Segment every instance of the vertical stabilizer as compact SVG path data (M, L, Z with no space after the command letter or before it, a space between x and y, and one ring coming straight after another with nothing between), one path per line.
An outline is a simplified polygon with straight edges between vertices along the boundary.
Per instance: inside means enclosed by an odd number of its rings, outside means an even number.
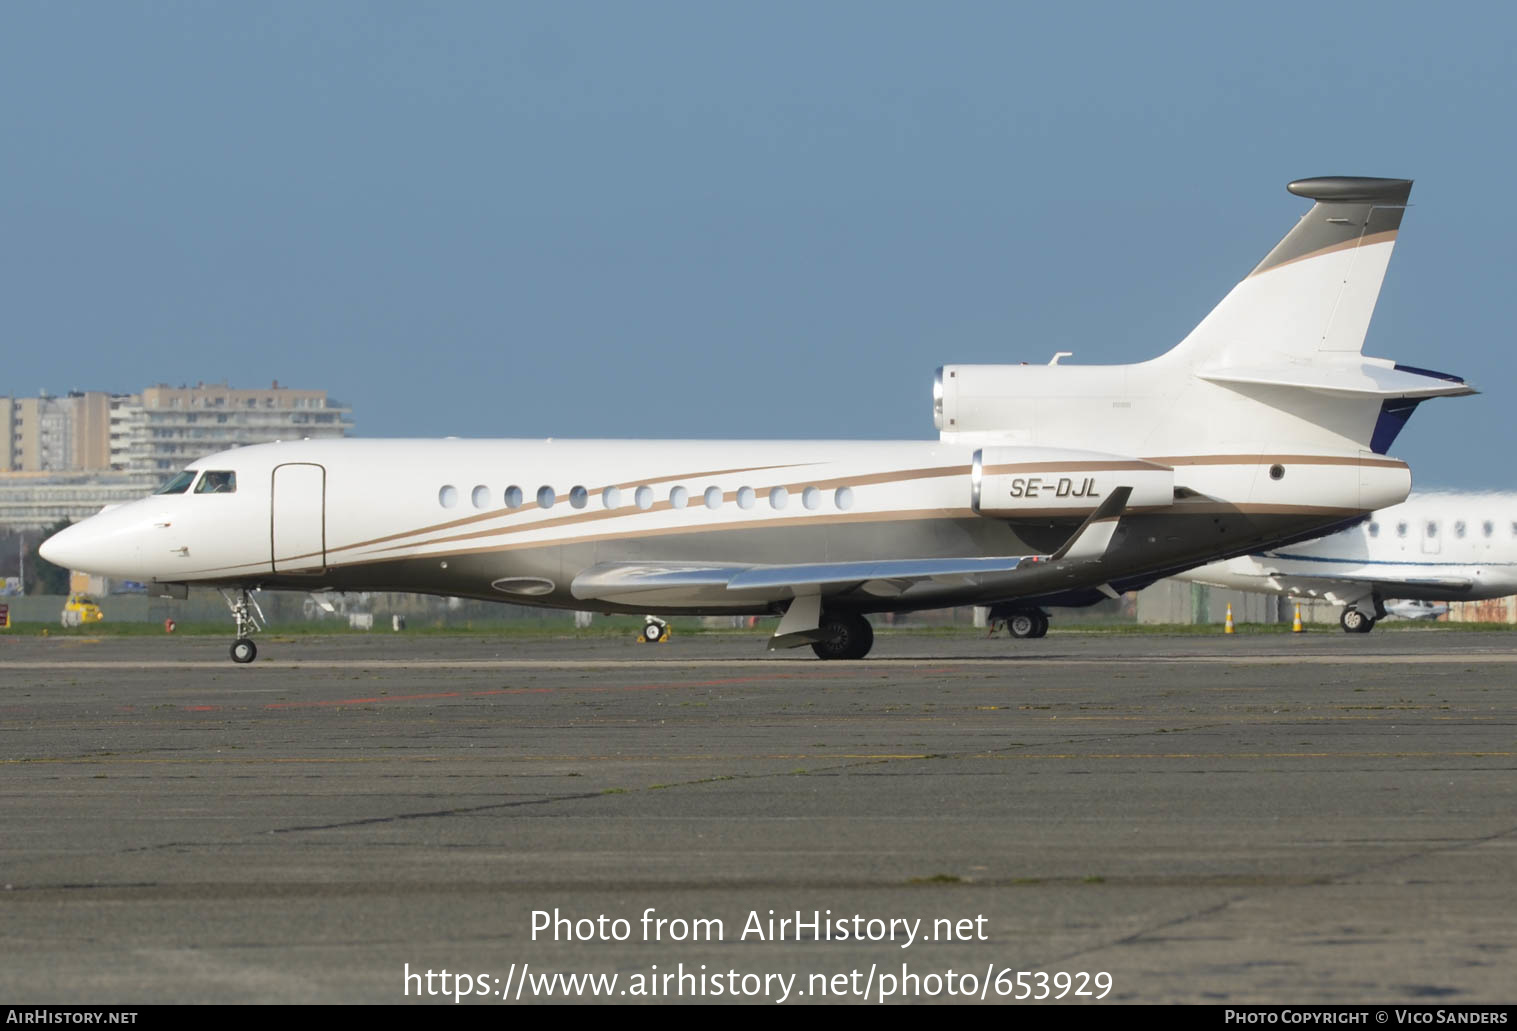
M1359 356L1391 255L1412 184L1411 180L1351 177L1323 177L1293 181L1287 189L1316 203L1272 250L1167 357L1188 360L1196 367L1254 366L1328 362Z
M1118 438L1136 455L1385 453L1415 407L1427 398L1474 393L1461 378L1363 355L1362 349L1411 190L1410 179L1323 177L1293 181L1288 190L1315 203L1285 236L1176 347L1149 361L1121 366L944 366L935 389L935 417L944 439L1104 451Z

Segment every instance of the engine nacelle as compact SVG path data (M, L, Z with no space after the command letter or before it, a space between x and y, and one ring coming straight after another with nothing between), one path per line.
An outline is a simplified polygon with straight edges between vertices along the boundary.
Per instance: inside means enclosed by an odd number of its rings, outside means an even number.
M1132 439L1168 406L1159 400L1161 393L1130 382L1132 366L997 365L947 365L936 370L933 386L934 424L945 439L961 439L978 434L1015 434L1015 443L1036 447L1044 442L1078 448L1087 440Z
M977 514L1001 518L1033 518L1088 515L1117 487L1133 488L1127 509L1166 507L1174 502L1174 471L1170 467L1130 457L1086 451L1020 447L986 447L974 452L971 470L971 506Z

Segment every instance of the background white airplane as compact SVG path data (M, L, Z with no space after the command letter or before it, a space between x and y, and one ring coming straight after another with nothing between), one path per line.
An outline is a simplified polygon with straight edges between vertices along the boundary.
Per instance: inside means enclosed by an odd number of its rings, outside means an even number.
M933 387L938 441L303 441L250 447L201 458L150 498L104 511L48 540L42 554L59 565L153 582L174 595L195 584L224 588L238 627L232 659L251 662L258 619L249 589L415 591L612 612L782 615L771 646L811 645L822 658L862 658L873 640L865 613L1121 592L1200 563L1322 533L1405 498L1411 483L1406 465L1384 454L1412 407L1426 398L1473 393L1461 379L1363 356L1361 349L1412 184L1406 180L1333 177L1292 182L1290 192L1316 201L1304 217L1179 345L1152 361L1126 366L944 366Z
M1441 613L1421 607L1397 609L1387 604L1392 599L1425 602L1490 599L1517 594L1517 493L1441 493L1416 494L1403 503L1376 512L1356 526L1319 539L1202 566L1177 575L1179 579L1227 588L1306 598L1321 598L1345 607L1339 621L1346 632L1367 632L1389 612L1414 618L1431 618Z

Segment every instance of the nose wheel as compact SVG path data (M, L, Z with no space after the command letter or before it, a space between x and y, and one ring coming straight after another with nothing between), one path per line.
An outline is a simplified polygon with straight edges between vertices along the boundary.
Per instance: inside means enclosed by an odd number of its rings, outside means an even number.
M253 662L257 654L257 648L250 636L263 629L265 618L259 606L246 588L239 588L233 591L222 589L220 593L229 608L235 624L236 638L230 648L230 657L234 663L245 664Z

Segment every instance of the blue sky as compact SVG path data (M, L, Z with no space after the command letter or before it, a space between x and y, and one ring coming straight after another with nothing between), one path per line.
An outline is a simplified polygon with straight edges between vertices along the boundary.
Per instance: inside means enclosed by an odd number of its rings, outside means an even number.
M0 30L0 126L6 156L0 205L0 292L5 358L0 394L203 381L323 387L352 406L362 436L931 437L930 374L942 362L1042 361L1062 349L1091 364L1140 360L1172 347L1283 234L1305 208L1283 185L1311 174L1385 175L1418 180L1365 352L1466 375L1484 394L1424 405L1393 451L1411 462L1419 486L1517 487L1511 462L1491 463L1513 441L1509 299L1517 216L1512 198L1515 8L1510 5L847 3L9 3Z

